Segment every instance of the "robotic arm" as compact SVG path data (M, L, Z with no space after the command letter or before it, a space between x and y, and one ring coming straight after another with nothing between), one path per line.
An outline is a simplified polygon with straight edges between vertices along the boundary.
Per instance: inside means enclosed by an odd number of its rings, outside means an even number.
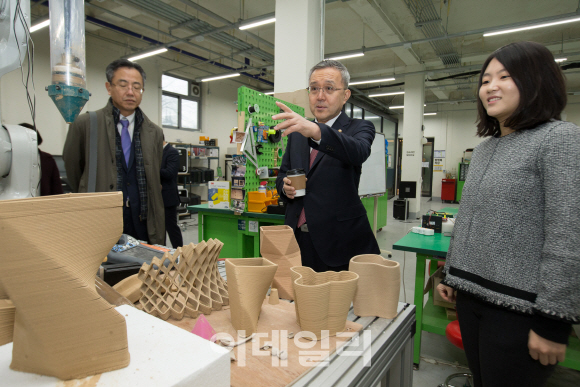
M46 89L67 123L73 122L89 99L90 93L86 90L84 8L84 0L63 0L49 2L50 19L52 84ZM17 125L1 125L0 130L0 200L39 196L40 166L36 132ZM20 67L28 49L28 31L30 24L30 0L0 0L0 77ZM0 111L0 124L2 117Z
M15 125L3 125L0 129L0 200L5 199L25 198L39 195L38 188L40 168L36 133L32 130ZM28 48L28 42L25 26L21 23L24 19L28 26L30 22L30 1L0 0L0 77L20 67Z

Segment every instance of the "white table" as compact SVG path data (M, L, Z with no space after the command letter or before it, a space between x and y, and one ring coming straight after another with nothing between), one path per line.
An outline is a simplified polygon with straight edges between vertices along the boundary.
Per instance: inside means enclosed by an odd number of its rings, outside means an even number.
M230 356L227 350L193 334L130 306L124 305L115 309L126 318L129 349L131 359L128 367L79 380L78 383L72 382L71 386L84 385L95 387L131 386L148 387L182 386L209 387L230 387ZM7 386L47 387L63 387L63 382L57 378L28 373L14 371L9 368L12 356L13 342L0 347L0 385Z

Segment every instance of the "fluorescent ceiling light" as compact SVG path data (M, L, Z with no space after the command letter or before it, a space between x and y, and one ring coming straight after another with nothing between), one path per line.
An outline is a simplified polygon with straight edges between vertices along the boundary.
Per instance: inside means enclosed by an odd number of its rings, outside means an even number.
M250 23L245 25L240 25L239 28L240 30L244 30L256 27L267 24L272 23L276 21L276 20L275 16L274 18L271 18L260 21Z
M428 116L437 115L437 113L424 113L424 116Z
M162 48L157 50L156 50L138 55L133 57L128 58L129 61L136 61L147 57L156 55L162 53L166 52L169 50L166 48Z
M346 54L332 57L325 59L328 60L337 60L364 56L364 52L355 52L357 53Z
M404 105L395 105L397 106L393 105L395 106L389 106L388 109L404 109ZM426 104L423 105L426 106Z
M372 83L386 82L395 80L395 78L386 78L382 79L368 80L362 81L350 82L349 85L367 84Z
M30 33L34 32L47 26L50 24L50 20L46 20L42 22L35 25L30 28Z
M515 32L524 31L533 29L546 27L575 22L580 21L580 18L573 18L575 19L570 19L553 22L541 24L532 25L518 28L511 29L492 32L484 33L484 37Z
M274 91L270 92L265 92L264 95L274 95Z
M400 91L398 92L394 92L378 94L370 94L369 97L377 97L386 96L401 95L405 93L404 91Z
M222 79L239 76L242 75L239 73L229 73L231 74L220 75L218 76L201 79L199 79L203 82L205 82Z
M567 58L559 58L555 59L555 62L562 62L567 60Z

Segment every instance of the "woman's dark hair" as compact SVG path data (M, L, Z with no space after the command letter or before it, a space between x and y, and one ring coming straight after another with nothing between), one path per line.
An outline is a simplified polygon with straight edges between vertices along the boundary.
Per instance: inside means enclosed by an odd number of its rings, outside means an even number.
M145 86L146 74L143 68L139 64L130 61L126 59L118 59L109 64L106 69L106 77L108 82L111 83L115 73L118 69L124 67L128 68L132 68L138 70L142 77L143 83L143 89Z
M478 94L482 84L483 75L491 61L495 58L501 63L510 75L519 90L520 98L519 104L514 113L504 121L504 126L516 130L531 129L552 119L561 120L561 111L565 108L567 101L565 79L559 66L554 60L552 53L543 45L533 42L517 42L509 44L498 49L488 57L483 65L478 84ZM479 96L477 102L478 115L477 126L477 135L483 137L500 135L500 126L497 119L488 115Z

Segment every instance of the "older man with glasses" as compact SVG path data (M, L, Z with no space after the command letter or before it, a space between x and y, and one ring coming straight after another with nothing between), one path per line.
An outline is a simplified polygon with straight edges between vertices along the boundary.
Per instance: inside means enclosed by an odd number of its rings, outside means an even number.
M146 117L139 107L143 96L146 75L141 65L120 58L108 65L106 69L107 81L105 85L110 98L106 106L96 112L96 136L93 131L94 144L91 144L91 121L88 114L82 114L70 125L63 151L63 156L68 180L74 192L89 192L89 158L92 146L97 155L96 172L94 187L95 192L123 191L123 233L153 244L163 244L165 239L164 208L161 193L160 171L163 147L163 134L161 129Z
M348 270L349 260L359 254L381 253L368 220L365 209L358 195L358 187L363 163L369 157L375 133L374 125L369 121L350 118L341 110L352 94L348 88L350 77L347 68L338 61L325 60L311 68L309 80L309 106L316 119L313 123L295 113L282 103L276 102L283 112L271 117L275 120L284 120L274 128L284 131L283 136L288 136L287 146L276 182L278 192L286 196L288 203L284 222L293 228L301 251L302 264L318 272ZM296 196L296 191L286 173L293 169L304 169L307 179L305 196Z

